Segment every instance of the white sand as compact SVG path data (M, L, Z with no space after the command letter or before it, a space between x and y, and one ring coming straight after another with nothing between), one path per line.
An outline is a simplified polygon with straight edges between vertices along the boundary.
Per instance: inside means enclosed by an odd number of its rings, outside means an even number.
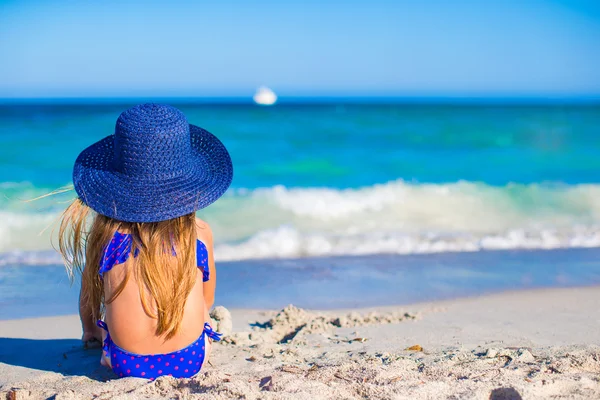
M118 379L98 364L100 349L83 349L79 341L80 329L77 316L0 321L0 398L32 399L47 398L65 399L174 398L196 399L245 398L304 399L327 398L440 399L589 399L600 398L600 287L519 292L404 307L389 307L367 310L316 312L289 307L282 312L233 310L233 332L224 343L215 345L211 363L195 378L178 380L162 376L154 382L134 378ZM412 345L422 346L422 351L405 350Z

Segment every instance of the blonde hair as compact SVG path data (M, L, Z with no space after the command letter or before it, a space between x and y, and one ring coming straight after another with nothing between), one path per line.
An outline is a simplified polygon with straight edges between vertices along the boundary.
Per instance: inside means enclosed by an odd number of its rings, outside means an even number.
M119 221L94 212L78 198L63 213L59 231L59 250L64 260L68 272L72 281L77 271L82 277L82 306L88 305L94 319L100 319L104 313L105 305L111 303L120 295L128 281L132 271L139 287L139 294L144 311L148 316L157 320L156 335L171 339L178 331L182 321L185 303L196 281L196 245L195 213L164 221L145 223L136 223ZM131 257L123 279L109 298L105 299L103 282L99 275L100 262L106 247L117 230L132 235L131 253L136 254L135 260Z

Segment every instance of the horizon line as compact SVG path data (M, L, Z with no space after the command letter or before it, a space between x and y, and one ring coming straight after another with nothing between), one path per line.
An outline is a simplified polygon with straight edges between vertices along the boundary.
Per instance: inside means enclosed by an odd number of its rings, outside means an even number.
M600 94L590 95L535 95L499 95L477 96L453 95L427 96L361 95L307 95L279 96L276 104L314 104L335 102L340 103L428 104L459 104L463 103L470 104L575 104L600 104ZM216 104L231 104L246 105L255 104L251 96L234 96L103 96L17 97L0 97L0 104L62 104L66 105L85 104L114 104L144 101L171 101L183 103Z

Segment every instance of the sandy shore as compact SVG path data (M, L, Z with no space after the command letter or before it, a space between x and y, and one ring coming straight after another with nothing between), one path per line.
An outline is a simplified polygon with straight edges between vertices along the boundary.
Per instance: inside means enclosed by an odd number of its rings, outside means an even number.
M453 399L539 399L556 398L585 399L600 398L600 287L519 292L402 307L316 312L289 307L281 311L232 310L233 331L224 342L215 346L211 364L196 377L182 380L164 377L153 382L132 378L116 380L112 374L98 364L100 349L84 349L79 340L80 328L77 316L0 321L0 398L32 399L201 398L268 398L303 399L326 398Z

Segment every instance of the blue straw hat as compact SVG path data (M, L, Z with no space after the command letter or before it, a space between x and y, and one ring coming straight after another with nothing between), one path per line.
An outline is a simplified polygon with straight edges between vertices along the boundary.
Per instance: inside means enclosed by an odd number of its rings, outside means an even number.
M115 133L86 148L78 157L75 163L73 174L74 187L81 200L97 213L119 220L129 222L157 222L182 216L208 206L222 196L230 185L233 177L233 169L231 159L226 149L219 139L202 128L189 124L183 113L174 107L157 104L142 104L124 111L117 120Z

